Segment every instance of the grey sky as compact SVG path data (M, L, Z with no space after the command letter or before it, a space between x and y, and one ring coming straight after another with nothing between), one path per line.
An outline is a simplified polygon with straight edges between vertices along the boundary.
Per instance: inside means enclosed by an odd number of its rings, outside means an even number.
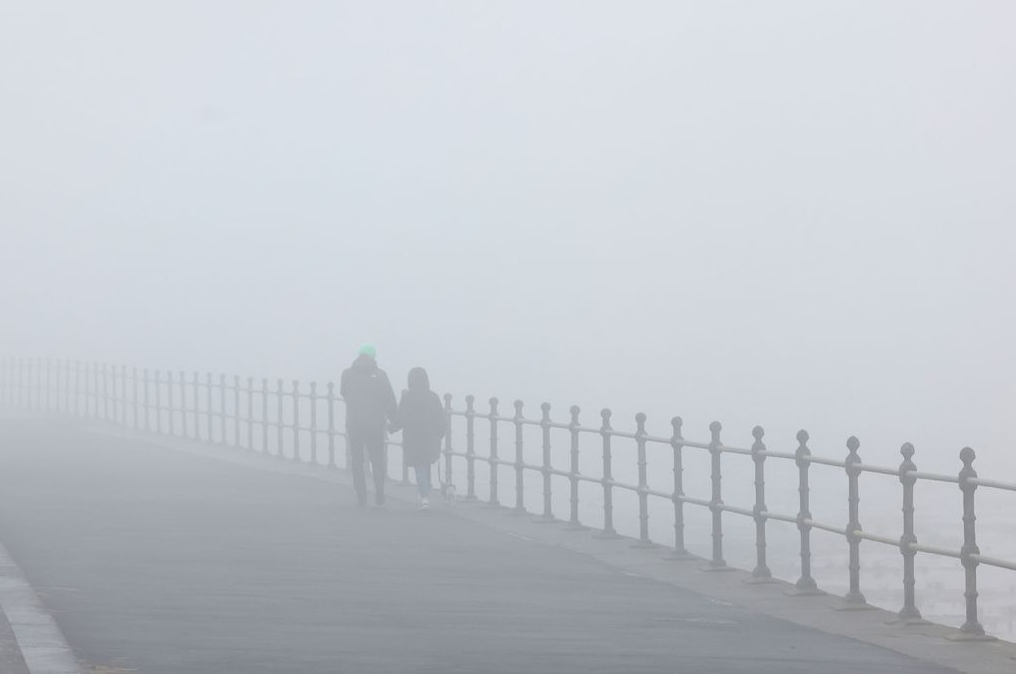
M0 299L4 318L0 353L335 379L361 341L374 341L396 383L411 365L427 365L437 388L551 403L562 418L566 404L611 405L624 417L644 408L658 425L675 412L687 417L690 435L704 436L710 419L723 419L734 443L759 422L790 446L795 428L809 427L824 453L840 453L847 433L861 435L863 456L895 462L898 444L907 439L945 468L964 443L1001 465L1016 440L1012 412L1016 399L1016 272L1013 268L1016 160L1016 6L1009 2L826 3L364 2L5 3L0 10Z

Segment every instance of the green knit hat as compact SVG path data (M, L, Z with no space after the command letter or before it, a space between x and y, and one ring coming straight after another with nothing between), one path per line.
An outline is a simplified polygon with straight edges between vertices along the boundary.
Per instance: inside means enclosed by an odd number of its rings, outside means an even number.
M369 344L363 344L359 349L358 354L368 356L372 358L376 358L377 354L377 350L373 345Z

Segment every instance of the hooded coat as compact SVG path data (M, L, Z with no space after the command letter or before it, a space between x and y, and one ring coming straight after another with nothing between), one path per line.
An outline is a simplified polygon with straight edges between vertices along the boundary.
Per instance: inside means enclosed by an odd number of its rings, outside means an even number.
M354 361L341 375L340 393L346 402L346 430L358 433L383 433L388 419L394 419L396 415L396 401L394 392L386 373L377 366L376 360L368 355L360 355Z
M408 389L403 394L398 406L398 414L395 427L403 430L403 447L406 464L413 467L427 468L440 458L441 450L441 441L446 431L446 419L444 410L438 395L430 389L429 379L424 368L415 368L408 374Z

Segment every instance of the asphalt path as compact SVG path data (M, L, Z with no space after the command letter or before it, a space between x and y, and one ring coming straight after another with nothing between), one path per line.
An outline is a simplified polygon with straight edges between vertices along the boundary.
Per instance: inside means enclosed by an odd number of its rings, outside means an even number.
M440 508L418 513L410 504L391 502L385 511L357 509L349 491L315 479L251 469L150 445L94 434L72 424L46 425L34 420L0 420L0 537L56 620L78 658L88 667L156 674L360 673L611 672L874 674L935 674L948 671L875 646L805 628L609 567L588 557L517 537L465 520Z

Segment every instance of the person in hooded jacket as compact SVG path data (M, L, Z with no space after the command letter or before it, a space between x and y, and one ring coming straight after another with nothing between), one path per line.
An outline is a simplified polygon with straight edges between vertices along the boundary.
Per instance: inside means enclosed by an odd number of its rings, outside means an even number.
M354 485L359 505L365 506L367 502L364 452L369 456L375 485L375 505L382 506L385 501L384 489L387 472L386 451L386 427L389 420L394 421L398 411L394 392L386 373L378 367L376 360L376 349L369 345L364 345L350 367L342 373L340 391L346 406L346 427Z
M414 468L420 499L420 507L424 509L429 507L429 494L431 486L431 469L433 464L439 460L441 452L441 440L446 432L446 417L439 396L431 390L427 372L421 367L415 367L408 373L408 389L404 391L398 406L398 414L395 423L390 427L392 431L402 430L402 438L405 464Z

